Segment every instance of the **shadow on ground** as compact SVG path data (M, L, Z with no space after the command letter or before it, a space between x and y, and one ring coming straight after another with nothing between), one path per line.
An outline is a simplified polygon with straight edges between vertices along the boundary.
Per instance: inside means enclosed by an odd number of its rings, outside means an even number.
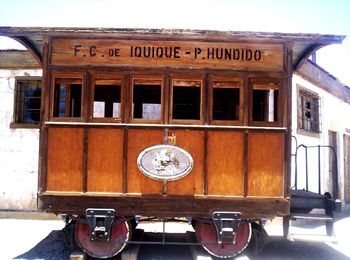
M291 241L287 240L282 237L270 237L268 243L259 255L254 255L250 252L246 252L242 255L250 259L260 259L264 260L271 259L295 259L299 260L314 259L332 259L341 260L350 259L350 258L342 254L326 244L318 242L311 242ZM69 256L73 249L71 242L67 237L65 230L66 229L53 231L44 239L33 248L27 252L15 258L16 259L33 259L58 260L69 259ZM138 260L173 260L184 259L182 260L192 259L190 247L186 246L169 245L165 246L159 245L142 245L139 253ZM186 238L184 234L167 234L167 239L174 241L186 241ZM158 235L161 240L161 235L154 233L145 233L144 241L154 241ZM205 256L207 254L200 248L198 248ZM115 260L120 259L120 257L119 256L112 258Z

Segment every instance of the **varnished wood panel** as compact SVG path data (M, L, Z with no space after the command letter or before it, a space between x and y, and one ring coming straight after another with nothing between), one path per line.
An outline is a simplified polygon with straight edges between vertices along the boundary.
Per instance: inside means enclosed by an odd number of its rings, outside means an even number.
M275 217L277 212L280 215L288 215L290 208L289 200L282 198L258 198L254 197L246 198L239 197L223 198L206 197L202 196L189 198L188 196L184 197L178 196L156 196L158 197L145 196L147 197L122 195L118 196L96 196L89 194L85 196L78 196L62 194L39 194L39 207L42 209L48 209L52 212L61 214L64 213L85 215L85 210L92 205L98 208L114 208L119 215L128 216L138 215L147 216L170 217L186 217L188 216L211 219L214 210L242 212L242 219L252 219L271 218Z
M176 145L184 149L191 154L194 161L194 166L191 172L186 176L178 180L168 182L167 189L167 194L175 194L188 195L203 194L203 178L204 148L204 131L177 130L169 130L169 135L175 134L176 138Z
M87 192L122 192L122 180L123 146L123 130L117 129L88 129L88 155L87 178Z
M83 129L79 128L49 128L48 133L47 167L47 191L65 191L69 192L74 191L82 191L82 186L83 142Z
M163 143L164 137L164 130L129 130L128 135L127 167L127 192L130 193L156 194L160 194L162 191L162 182L160 181L153 180L146 176L138 169L137 164L137 158L140 152L146 148L150 146L159 144Z
M107 39L64 39L54 38L52 45L52 65L66 65L67 63L71 65L103 65L107 66L116 65L125 65L156 67L162 66L175 67L186 67L203 68L214 67L218 69L239 69L260 70L283 71L283 60L284 48L283 44L277 44L221 42L177 41L153 41L131 40Z
M208 195L222 195L243 196L244 192L243 158L244 152L244 132L234 132L212 131L208 133Z
M250 132L248 136L248 196L270 196L283 197L283 188L284 182L283 178L284 174L283 170L284 154L284 133L254 133Z

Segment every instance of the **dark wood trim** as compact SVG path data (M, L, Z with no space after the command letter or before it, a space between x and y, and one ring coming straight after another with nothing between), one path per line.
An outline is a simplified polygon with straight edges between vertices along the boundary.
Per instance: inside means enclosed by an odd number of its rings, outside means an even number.
M38 176L38 192L45 192L47 188L47 168L48 134L48 128L43 123L48 120L49 111L50 85L50 75L48 67L49 67L49 63L51 47L51 41L50 37L45 37L43 40L43 69L42 82L41 105L41 112L40 117L41 119L40 124L39 153Z
M285 53L286 75L284 81L284 87L286 92L284 96L286 97L285 108L284 114L286 118L286 123L287 131L285 135L285 145L284 150L285 148L284 179L284 197L289 198L291 195L291 157L292 135L292 112L291 114L292 108L292 83L293 69L292 65L293 55L293 50L292 43L290 43L285 45L286 52Z
M165 124L169 124L170 112L170 107L169 103L171 103L170 100L171 77L169 72L167 72L165 73L164 90L164 111L163 115L164 121Z
M127 192L127 166L128 160L127 156L128 146L128 133L129 129L127 128L124 129L123 150L123 154L122 171L122 190L123 194L126 194Z
M204 197L159 195L147 196L137 196L117 194L95 196L89 193L83 194L78 193L76 194L39 194L39 207L45 210L55 213L77 214L81 215L85 215L85 210L93 205L97 208L114 208L118 214L126 216L140 215L145 216L172 217L185 217L190 216L195 217L212 218L212 213L216 210L237 211L242 213L242 218L247 219L252 219L271 218L277 216L285 216L289 214L289 200L282 198L257 198L249 197L245 198L241 197L234 197L230 198L226 197L202 196Z
M208 136L208 131L207 128L204 132L204 143L203 147L204 151L203 150L204 155L203 170L203 193L204 195L208 195L208 142L209 134Z
M244 133L244 144L243 159L243 163L242 167L243 171L242 170L243 174L244 190L244 197L247 197L248 195L248 159L249 161L248 154L248 149L249 145L248 144L249 132L247 129Z
M87 174L88 168L88 146L89 140L88 136L89 134L89 130L88 128L84 128L83 131L83 148L82 167L82 192L87 192L87 184L88 172Z

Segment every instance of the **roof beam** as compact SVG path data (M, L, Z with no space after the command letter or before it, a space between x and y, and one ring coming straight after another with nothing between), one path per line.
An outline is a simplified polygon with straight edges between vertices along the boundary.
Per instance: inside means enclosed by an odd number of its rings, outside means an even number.
M26 47L31 54L32 54L35 59L39 64L42 68L43 66L43 61L42 56L40 52L28 38L24 36L7 36L17 41Z

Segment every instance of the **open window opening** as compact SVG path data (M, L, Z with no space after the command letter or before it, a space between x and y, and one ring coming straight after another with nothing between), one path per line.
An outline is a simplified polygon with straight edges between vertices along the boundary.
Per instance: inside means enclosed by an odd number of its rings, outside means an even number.
M240 89L238 83L214 83L213 88L213 100L212 119L215 120L232 121L236 121L240 120Z
M172 93L172 119L189 120L201 120L201 115L200 111L201 109L201 81L179 80L173 80Z
M116 80L96 79L94 89L93 112L93 118L121 118L121 80Z
M252 120L260 122L278 122L278 101L279 91L275 84L271 85L253 85L253 95L252 99L253 103L252 114Z
M54 104L53 117L81 117L81 113L82 87L82 79L55 79L54 92Z
M132 116L134 119L155 120L161 120L161 106L162 84L162 80L155 80L135 79L133 83L133 99Z

